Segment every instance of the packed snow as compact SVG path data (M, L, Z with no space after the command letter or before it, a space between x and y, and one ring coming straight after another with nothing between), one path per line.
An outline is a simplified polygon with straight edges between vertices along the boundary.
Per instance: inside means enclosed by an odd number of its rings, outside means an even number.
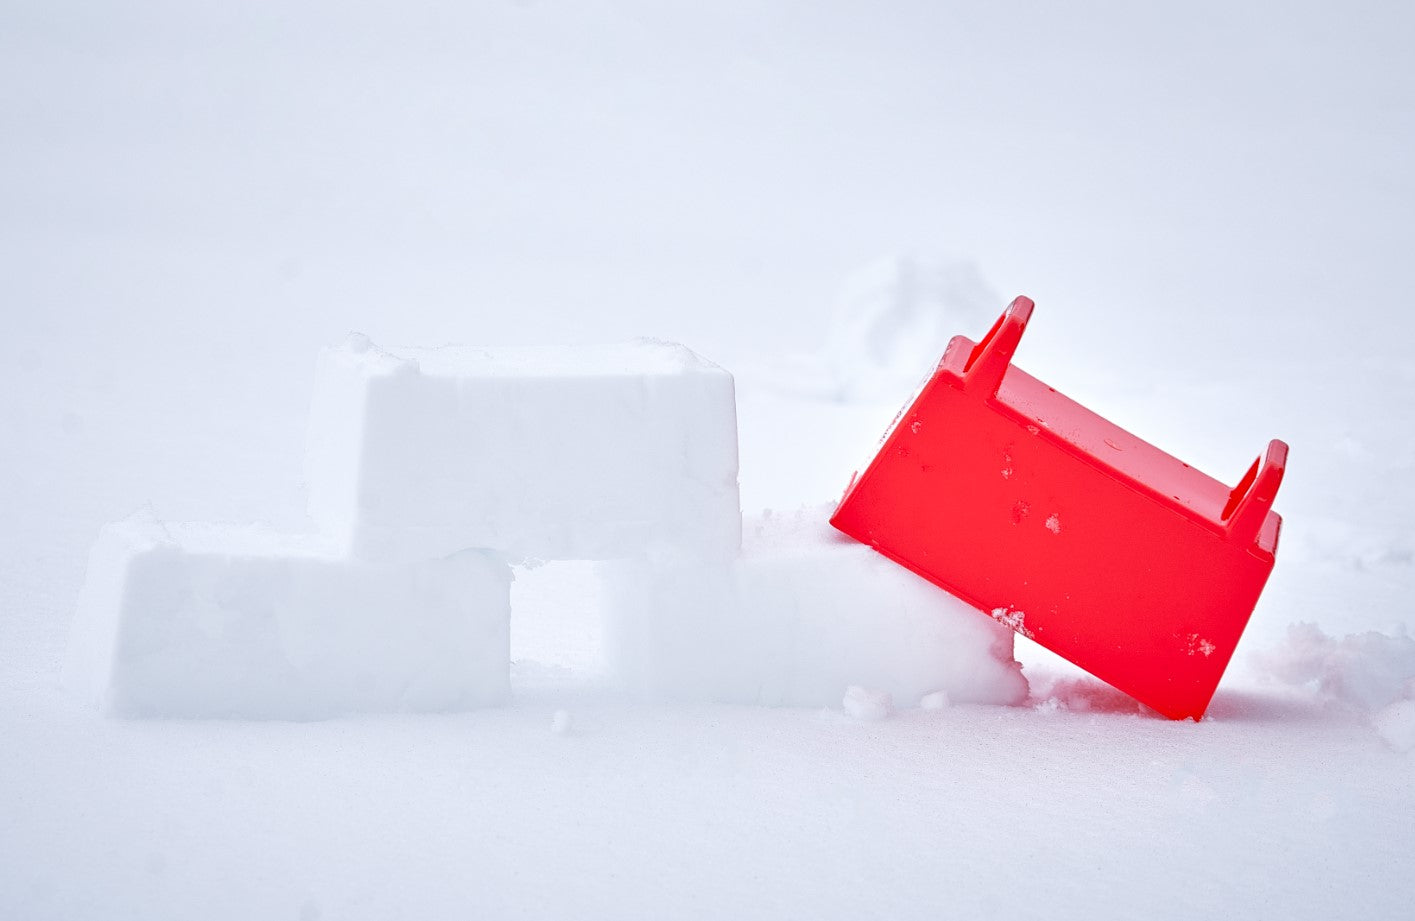
M0 917L34 919L723 918L1405 918L1415 902L1415 722L1409 656L1415 577L1415 369L1407 289L1415 118L1410 7L1388 3L1033 4L1008 1L896 4L564 2L486 3L50 3L9 3L0 26L0 684ZM1171 723L1019 636L1012 647L1030 690L1018 706L974 705L922 685L908 696L853 668L823 705L775 707L639 699L619 692L609 665L608 593L593 563L527 560L512 568L509 701L454 713L368 713L313 720L113 718L65 694L62 670L96 539L146 503L158 521L266 522L215 527L227 549L207 552L179 525L159 555L169 577L236 566L272 573L277 550L314 532L302 470L317 352L355 329L375 343L483 343L551 383L534 351L646 337L688 343L735 375L741 507L809 510L837 500L952 333L978 338L1007 299L1021 292L1039 304L1017 364L1149 442L1232 484L1272 436L1292 444L1276 568L1203 722ZM850 686L893 694L885 719L859 720L846 709ZM416 356L419 378L464 377L460 356Z
M367 711L451 711L505 703L509 694L508 647L510 568L505 562L475 550L413 563L351 561L320 537L272 534L262 529L164 523L144 511L105 528L91 552L71 638L67 680L79 699L110 714L129 716L313 719Z
M731 375L679 345L653 341L596 346L493 349L470 347L382 349L361 335L321 354L311 409L307 470L312 517L325 531L340 535L357 557L422 559L473 548L490 549L512 560L598 559L620 557L665 544L718 555L734 553L741 539L735 399Z
M706 562L698 557L667 553L604 564L606 649L609 664L633 692L644 698L810 707L837 706L846 687L864 684L906 702L941 689L957 702L1015 704L1026 698L1026 683L1013 656L1013 634L929 582L829 527L830 505L785 512L767 512L745 519L742 554L729 560Z
M596 348L403 350L402 358L356 336L323 354L310 425L315 519L325 530L309 535L269 535L212 526L170 526L143 515L106 527L92 554L72 638L69 679L105 712L125 715L304 719L366 711L468 709L505 702L510 664L510 559L535 568L550 559L612 559L598 569L607 659L614 681L642 699L827 707L846 686L846 710L877 720L890 710L848 683L863 678L909 700L940 689L953 701L1015 705L1028 693L1008 630L992 627L965 603L829 527L830 506L748 519L746 543L737 506L735 409L731 376L681 347L656 343ZM453 388L439 396L417 377L425 368L449 379ZM345 487L345 513L327 516L331 482ZM719 488L701 501L701 454ZM707 370L709 383L678 386L683 369ZM570 719L558 710L552 731L568 732ZM1024 627L994 613L994 619L1026 636ZM413 386L378 389L411 377Z

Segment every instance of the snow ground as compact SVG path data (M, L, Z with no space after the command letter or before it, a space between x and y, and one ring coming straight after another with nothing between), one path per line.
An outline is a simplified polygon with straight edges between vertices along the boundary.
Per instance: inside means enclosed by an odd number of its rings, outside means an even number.
M594 3L196 6L149 2L98 8L61 1L0 9L0 636L0 918L722 917L1404 917L1415 898L1415 768L1408 702L1378 709L1328 678L1401 658L1415 587L1415 375L1405 265L1412 241L1415 75L1403 50L1412 16L1397 5L1194 4L1154 12L1114 3L1062 10L1016 3L867 5ZM816 711L632 706L615 699L600 671L585 572L555 565L524 574L511 707L458 716L305 723L107 722L77 711L57 692L57 674L88 548L100 525L150 501L163 518L302 523L301 448L316 351L355 329L392 342L589 342L648 335L681 340L738 374L744 505L782 508L834 498L899 406L884 394L838 403L822 359L835 297L859 269L905 253L971 259L1000 299L1027 292L1039 309L1017 359L1027 370L1221 479L1234 480L1273 435L1294 447L1278 508L1287 519L1276 571L1208 720L1168 724L1019 641L1035 697L1027 708L900 709L877 723Z

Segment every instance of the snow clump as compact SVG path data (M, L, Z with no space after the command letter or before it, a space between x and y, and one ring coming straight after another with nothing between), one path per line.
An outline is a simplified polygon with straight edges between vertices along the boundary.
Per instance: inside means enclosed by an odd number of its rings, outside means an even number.
M893 711L893 697L889 692L851 685L847 690L842 701L843 708L848 715L860 721L878 721L887 718Z

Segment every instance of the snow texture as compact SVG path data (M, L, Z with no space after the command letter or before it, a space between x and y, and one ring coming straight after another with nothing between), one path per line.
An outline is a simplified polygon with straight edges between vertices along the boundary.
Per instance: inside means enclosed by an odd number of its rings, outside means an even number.
M109 713L127 716L229 717L307 720L360 711L450 711L503 703L508 695L509 566L477 551L415 563L374 563L345 560L321 537L275 535L259 528L161 523L148 512L105 527L93 548L73 630L67 682L83 699Z
M1395 702L1381 709L1374 717L1373 722L1378 733L1385 742L1396 751L1409 752L1415 749L1415 699L1404 699Z
M919 705L921 709L928 711L934 711L946 709L951 705L951 701L947 692L941 691L936 691L926 694L920 698Z
M562 736L570 734L573 729L573 720L571 715L567 710L561 709L557 709L552 717L551 724L551 733Z
M885 719L891 715L894 708L892 695L888 692L851 685L846 690L842 702L843 710L850 716L858 720L871 722Z
M1404 633L1393 635L1371 630L1338 638L1330 636L1314 623L1299 623L1289 627L1286 642L1256 656L1260 666L1278 681L1298 687L1313 687L1328 699L1364 712L1372 712L1415 695L1415 639Z
M991 609L989 614L994 620L1021 635L1030 639L1035 638L1033 633L1025 624L1025 612L1005 607Z
M599 559L622 557L663 544L711 554L733 554L741 543L735 400L732 376L681 345L645 340L620 345L481 349L468 347L380 349L360 335L320 355L306 452L311 515L321 527L346 539L353 553L364 558L426 559L469 548L491 548L512 560Z
M1026 684L1012 655L1013 634L946 592L829 527L827 507L747 519L740 559L707 563L679 553L604 564L607 657L626 685L640 696L688 700L800 706L836 706L852 684L880 689L898 700L914 701L926 693L945 691L953 702L1014 704L1026 697Z

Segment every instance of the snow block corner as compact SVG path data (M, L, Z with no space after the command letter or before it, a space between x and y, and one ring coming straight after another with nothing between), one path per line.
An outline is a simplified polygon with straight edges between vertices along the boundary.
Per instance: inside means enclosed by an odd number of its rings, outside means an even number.
M311 515L322 528L346 538L352 554L364 558L425 559L469 548L493 548L508 559L604 559L627 556L659 545L717 555L734 554L741 544L735 393L732 375L680 345L647 340L615 345L566 348L540 347L486 349L466 347L380 349L358 335L321 355L313 400L307 458Z
M148 514L106 526L93 548L73 630L64 682L88 703L111 715L142 717L318 719L351 712L459 710L503 703L509 695L508 644L510 569L505 563L477 551L416 563L367 563L343 559L321 537L276 535L258 528L163 524Z

